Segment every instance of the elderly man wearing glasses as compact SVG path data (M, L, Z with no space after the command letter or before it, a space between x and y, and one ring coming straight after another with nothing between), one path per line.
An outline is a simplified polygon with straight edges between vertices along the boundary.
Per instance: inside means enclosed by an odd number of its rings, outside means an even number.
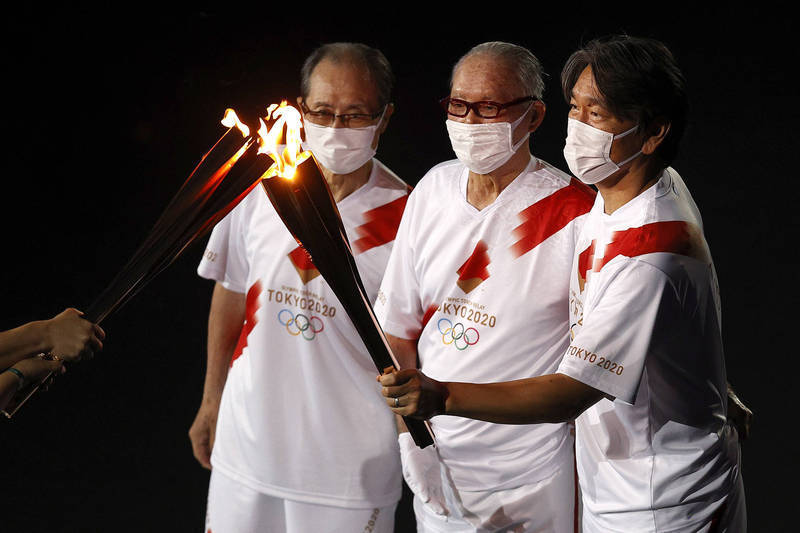
M490 42L475 46L453 68L450 95L441 101L447 113L447 130L457 159L439 164L426 174L409 197L375 309L403 368L419 366L426 374L440 380L486 382L552 373L569 343L569 272L578 230L593 203L594 191L551 165L531 155L529 138L544 119L542 68L528 49L508 43ZM575 499L573 438L567 423L524 428L446 416L431 419L437 448L416 449L406 432L400 435L404 474L415 495L414 504L419 532L536 531L573 532Z
M189 433L197 460L211 470L206 529L215 533L343 531L392 532L394 525L394 510L401 495L402 479L393 415L384 406L373 363L345 312L309 257L284 226L262 189L258 188L215 228L199 269L200 275L216 281L209 318L208 365L201 407ZM306 143L321 166L341 214L366 291L375 298L408 194L409 186L373 157L394 108L390 102L393 74L382 52L357 43L332 43L315 50L303 64L299 104L303 112Z

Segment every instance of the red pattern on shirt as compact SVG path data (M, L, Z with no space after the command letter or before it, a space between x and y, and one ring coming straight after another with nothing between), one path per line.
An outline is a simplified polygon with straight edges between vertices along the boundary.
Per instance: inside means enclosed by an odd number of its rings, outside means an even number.
M298 246L287 255L295 268L303 283L306 284L311 280L320 275L319 271L315 267L309 254L302 246Z
M556 233L577 217L590 211L595 200L596 192L573 177L569 185L560 189L547 197L531 205L520 212L519 216L523 222L513 230L513 235L518 239L511 247L514 257L519 257L530 251L549 237Z
M578 273L581 291L583 288L588 271L598 272L609 262L617 256L634 257L647 254L661 252L670 253L692 257L699 260L709 260L700 229L684 221L666 221L647 224L642 226L614 232L610 242L606 245L603 258L595 259L596 245L596 239L578 256Z
M476 245L471 255L457 271L458 276L457 285L467 294L490 276L487 267L491 261L488 252L488 245L481 239Z
M360 237L353 242L353 248L356 254L362 253L370 249L381 246L395 239L401 218L409 195L403 195L395 200L365 212L363 216L365 223L354 229Z
M250 288L246 296L246 315L238 341L230 362L232 368L234 361L242 355L244 349L247 345L247 339L250 333L258 322L256 313L260 306L260 297L262 290L260 281L256 281Z

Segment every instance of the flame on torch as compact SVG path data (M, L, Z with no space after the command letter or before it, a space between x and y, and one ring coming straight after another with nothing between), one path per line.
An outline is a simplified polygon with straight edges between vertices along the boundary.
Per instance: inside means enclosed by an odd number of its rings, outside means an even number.
M286 101L282 101L280 105L276 104L269 105L266 120L276 119L272 127L268 129L263 119L259 119L260 125L258 132L260 145L258 153L263 153L268 155L273 159L274 163L261 178L263 179L278 176L288 179L293 179L298 166L311 156L310 151L301 151L301 142L300 131L302 123L299 111L293 107L288 105ZM285 125L286 130L285 139L285 146L281 152L279 148L279 141Z
M250 128L240 120L233 109L228 108L225 112L224 116L221 123L228 128L237 127L245 138L250 135Z
M245 139L246 139L240 149L235 153L226 161L207 179L206 184L203 188L203 191L213 190L221 181L244 154L253 144L253 139L248 139L250 132L250 128L244 123L239 118L233 109L227 108L221 123L230 129L236 127Z

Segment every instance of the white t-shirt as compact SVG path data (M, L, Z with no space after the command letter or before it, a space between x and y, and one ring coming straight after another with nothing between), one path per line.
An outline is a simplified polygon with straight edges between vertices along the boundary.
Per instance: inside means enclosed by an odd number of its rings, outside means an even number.
M337 298L278 216L262 187L255 188L214 230L197 273L220 282L229 290L247 294L247 316L223 392L211 462L214 468L262 493L299 501L350 508L381 507L397 502L401 495L401 474L394 418L380 394L376 367ZM367 293L374 301L410 188L375 159L369 181L337 204Z
M572 272L570 305L572 342L557 370L617 398L613 401L603 399L576 419L578 470L587 522L602 531L689 531L719 511L737 479L738 445L735 434L726 424L726 375L721 341L719 297L716 276L697 207L679 174L667 168L656 184L608 216L604 211L603 199L599 194L580 235Z
M376 313L386 333L405 339L418 339L418 351L422 372L436 380L486 383L530 377L554 372L568 344L568 306L569 272L578 232L576 228L593 203L594 192L545 162L535 159L489 206L479 211L466 201L468 170L457 160L441 163L426 174L409 197L376 305ZM571 454L571 441L566 424L528 426L495 424L451 416L437 416L431 420L438 450L458 490L473 491L500 490L537 482L552 474L563 454Z

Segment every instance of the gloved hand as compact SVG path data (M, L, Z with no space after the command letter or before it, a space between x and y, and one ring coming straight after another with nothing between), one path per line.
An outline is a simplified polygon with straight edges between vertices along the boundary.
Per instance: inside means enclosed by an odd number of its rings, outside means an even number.
M410 489L419 497L421 501L437 514L445 516L449 514L442 489L440 467L440 461L434 446L429 446L423 449L416 446L409 432L399 434L398 440L401 453L402 470L404 478Z

